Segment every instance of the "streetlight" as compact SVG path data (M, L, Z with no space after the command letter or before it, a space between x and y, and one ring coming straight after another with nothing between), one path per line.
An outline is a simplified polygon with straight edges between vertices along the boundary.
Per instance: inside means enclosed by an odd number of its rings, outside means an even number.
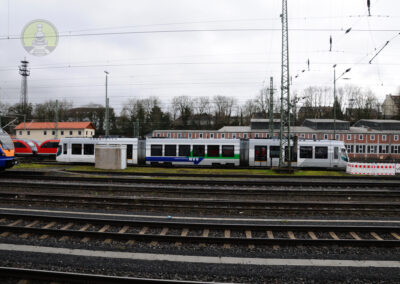
M105 135L106 137L109 136L109 109L108 92L108 76L109 72L108 71L104 71L106 77L105 78L105 123Z
M333 65L334 71L334 82L333 80L334 86L334 102L333 106L334 114L334 140L336 140L336 81L342 77L347 73L351 71L351 68L346 69L337 79L336 76L336 68L337 64L335 64Z

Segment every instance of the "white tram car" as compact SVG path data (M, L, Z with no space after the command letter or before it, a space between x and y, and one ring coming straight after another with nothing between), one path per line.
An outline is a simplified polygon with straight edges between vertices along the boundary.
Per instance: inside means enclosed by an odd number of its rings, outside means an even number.
M146 164L182 165L201 166L217 166L221 165L230 166L240 166L240 139L173 139L151 138L146 140Z
M127 145L127 163L131 165L146 164L201 166L226 166L275 167L279 165L280 145L279 139L251 139L247 140L233 139L177 139L149 138L145 140L139 140L135 138L61 138L57 155L57 162L76 163L95 163L95 145ZM291 158L293 167L304 168L345 168L349 160L345 147L344 142L331 140L298 140L296 149L291 143ZM286 147L285 154L288 152Z
M78 163L95 163L95 145L127 145L127 163L133 165L137 165L139 157L138 146L139 142L137 138L62 138L59 143L57 155L56 160L59 162L64 162L69 163L73 162Z
M326 168L346 168L348 157L344 142L332 140L299 140L296 149L294 149L293 140L291 144L291 158L293 167L306 168L315 168L319 167ZM254 167L275 167L279 165L280 145L280 139L249 139L249 166ZM285 156L288 154L286 145L285 150Z

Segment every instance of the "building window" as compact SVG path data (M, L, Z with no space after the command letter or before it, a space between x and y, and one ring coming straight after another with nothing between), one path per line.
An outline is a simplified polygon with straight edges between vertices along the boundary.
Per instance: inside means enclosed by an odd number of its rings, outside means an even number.
M394 135L394 141L398 141L398 135Z
M203 138L203 133L200 133L199 136L199 138Z
M73 131L69 131L69 135L73 135Z
M384 154L384 153L388 153L389 147L388 145L379 145L379 153Z
M397 145L392 145L391 148L391 153L394 154L398 154L399 152L399 146Z
M359 136L359 140L363 140L363 135L361 133Z
M336 134L336 140L340 140L340 135L338 134Z
M232 137L234 139L236 139L236 134L233 134Z
M47 130L43 131L43 135L47 135L47 131L45 131Z
M78 135L81 135L82 133L82 131L78 131Z
M313 140L316 140L316 134L313 134L312 137Z
M178 138L181 138L181 133L178 133Z
M189 133L188 136L189 139L193 138L192 137L192 133Z
M350 134L347 135L347 140L351 140L352 139L352 135Z
M375 135L370 135L370 139L371 141L375 140Z
M364 145L356 145L356 153L359 154L364 154L366 149L366 146Z
M86 131L86 137L88 135L88 131Z
M324 134L324 139L327 140L328 138L328 134Z
M247 139L248 138L248 134L246 132L244 135L244 139Z
M210 138L214 138L214 133L211 133L210 136Z
M158 133L157 132L156 137L160 137L160 133Z
M171 133L168 133L167 137L170 138L171 137Z
M303 138L305 138L305 134L301 134L301 138L305 139Z
M27 131L27 135L30 135L30 131Z
M224 139L225 137L225 133L222 133L221 137Z
M353 153L354 151L354 145L346 145L347 154L348 153Z
M255 138L259 138L259 134L257 132L255 135Z
M61 131L61 135L64 135L64 131Z
M386 135L382 135L382 141L386 141L387 137Z
M377 146L375 145L368 145L367 148L367 152L368 154L372 154L377 153Z
M22 131L19 131L19 135L22 135Z
M52 131L52 135L55 135L55 131Z

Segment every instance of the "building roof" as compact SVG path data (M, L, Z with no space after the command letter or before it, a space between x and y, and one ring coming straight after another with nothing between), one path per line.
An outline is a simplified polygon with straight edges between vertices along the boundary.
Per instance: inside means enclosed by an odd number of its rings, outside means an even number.
M254 122L269 122L269 119L264 119L266 118L261 119L257 118L253 118L252 120L251 118L251 123ZM280 122L280 119L273 119L273 122Z
M304 120L316 123L333 123L334 121L334 119L306 119ZM336 123L348 123L348 121L345 121L336 119Z
M14 130L25 130L23 129L32 130L51 129L55 129L56 127L56 123L54 122L28 122L26 123L22 122L14 128L16 129ZM95 129L92 123L90 122L58 122L57 128L60 129Z
M390 95L390 96L396 105L400 105L400 96Z
M218 130L218 132L250 132L251 130L252 129L248 126L225 126Z

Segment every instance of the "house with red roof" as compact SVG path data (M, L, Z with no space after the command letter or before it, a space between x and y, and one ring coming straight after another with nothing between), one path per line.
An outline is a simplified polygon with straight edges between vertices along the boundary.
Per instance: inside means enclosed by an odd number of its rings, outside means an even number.
M17 139L20 138L32 139L37 140L42 142L49 139L58 139L68 137L93 137L95 134L95 128L91 122L57 122L59 123L51 122L23 122L15 127L16 137Z

